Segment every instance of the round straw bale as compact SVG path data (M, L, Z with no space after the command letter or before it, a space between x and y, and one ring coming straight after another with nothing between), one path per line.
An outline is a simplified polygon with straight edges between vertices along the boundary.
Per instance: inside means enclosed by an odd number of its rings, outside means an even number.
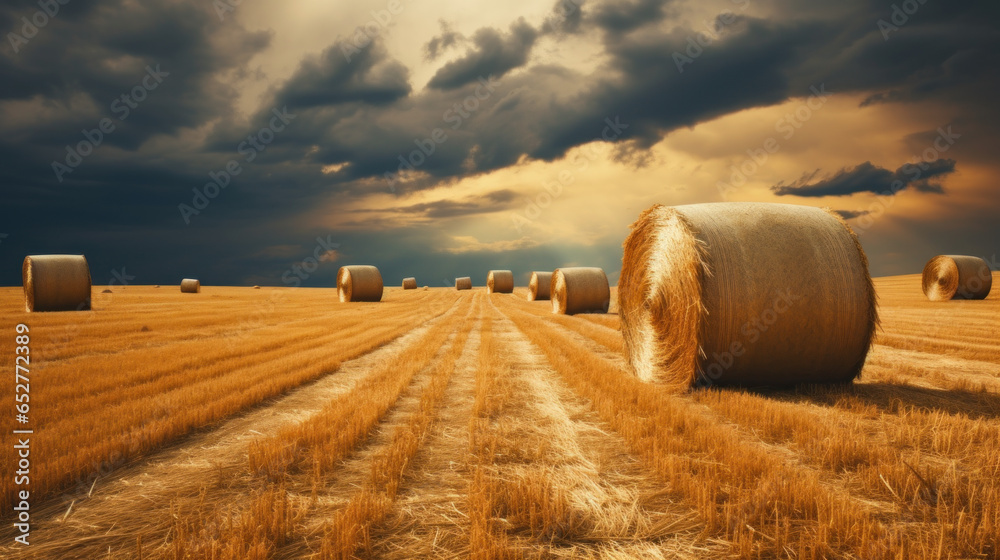
M339 297L341 302L377 302L381 300L383 292L383 282L380 272L375 266L365 265L342 266L338 271L337 282Z
M195 279L183 279L180 285L180 289L182 293L199 293L201 285L199 280Z
M413 277L403 278L402 287L404 290L408 290L417 289L418 285L416 279Z
M608 279L603 269L594 267L569 267L556 269L552 274L550 288L553 314L570 314L591 312L606 313L610 303L610 291Z
M949 255L941 255L933 258L927 263L923 271L922 280L923 293L932 301L945 301L953 299L985 299L990 292L992 284L992 273L988 264L984 259L973 256Z
M255 285L251 288L254 289L258 289L259 291L260 287L259 285Z
M456 290L471 290L472 286L471 277L461 277L455 279L455 286Z
M87 261L84 255L37 255L25 257L22 269L23 287L25 296L25 307L27 312L91 310L91 278Z
M488 273L487 284L487 293L512 293L514 288L514 281L512 271L508 270L492 270Z
M545 300L550 299L551 277L553 273L542 271L533 271L529 283L528 301Z
M878 321L875 292L869 275L867 259L854 233L838 215L822 209L794 205L759 203L712 203L672 207L655 205L640 215L624 245L623 265L618 290L619 310L630 369L642 380L663 382L683 389L694 385L786 386L801 383L851 382L861 372Z

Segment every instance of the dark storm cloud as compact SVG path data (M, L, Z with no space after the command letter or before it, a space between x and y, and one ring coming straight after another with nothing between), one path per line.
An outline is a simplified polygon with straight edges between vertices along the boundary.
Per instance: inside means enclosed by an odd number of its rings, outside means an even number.
M464 35L453 30L448 23L440 20L441 31L440 35L434 37L425 44L424 48L425 54L425 58L430 61L436 60L445 51L457 45L465 40Z
M208 283L232 283L260 269L250 256L267 247L299 244L308 252L315 232L302 232L295 218L319 204L389 191L382 178L422 145L425 154L413 177L395 190L397 196L527 161L557 159L571 149L607 135L609 121L622 124L612 136L638 154L673 131L745 109L775 105L824 85L831 94L853 94L869 105L927 100L958 106L963 165L969 151L991 158L1000 119L996 97L1000 51L996 2L927 2L886 40L876 21L891 16L891 1L860 0L838 4L763 0L740 12L741 0L719 6L740 16L697 50L690 43L704 27L670 22L670 3L645 0L602 2L557 1L552 13L577 5L562 18L515 22L508 30L482 29L474 35L469 52L438 70L429 88L413 92L408 71L375 41L347 62L336 45L303 58L292 77L275 88L246 121L233 113L241 86L255 78L251 60L272 40L268 33L246 31L234 16L221 23L210 3L202 0L133 2L73 0L17 54L6 41L0 52L0 104L8 111L48 115L26 126L8 118L0 121L1 231L10 235L0 247L2 258L36 252L85 252L94 259L95 280L112 266L129 265L151 282L168 282L175 270L205 271ZM273 108L287 104L297 119L187 228L178 218L177 207L234 155L237 143L265 123ZM49 164L109 112L111 103L136 85L150 64L171 74L63 184L56 181ZM346 236L344 254L373 255L383 264L418 262L429 272L443 262L421 251L442 241L429 233L400 244L396 232ZM539 40L558 41L570 33L600 41L602 65L586 74L554 64L531 64L531 54ZM485 197L403 207L402 214L444 218L481 214L513 202ZM811 193L851 191L898 174L871 166L795 185ZM28 1L0 6L0 32L14 31L37 4ZM459 40L443 30L434 48L437 55ZM16 266L0 270L0 284L19 282ZM453 256L447 274L463 276L462 258ZM926 174L906 187L934 191ZM436 128L446 133L446 141L426 144ZM489 92L477 79L491 74L497 82ZM552 255L537 253L537 267L553 264ZM692 58L679 71L674 53ZM619 239L602 254L617 254ZM193 131L211 130L206 142ZM285 264L268 263L279 276ZM918 154L927 141L913 139Z
M408 214L416 214L428 218L449 218L496 212L511 208L517 197L517 193L511 190L505 189L460 200L442 200L393 208L392 212Z
M19 131L22 142L57 146L77 141L82 128L93 129L102 117L118 118L116 130L103 141L132 151L155 134L173 134L185 127L193 127L228 113L238 90L230 83L220 82L218 73L240 69L255 54L268 46L271 36L265 32L248 32L233 23L221 23L209 4L197 1L175 2L161 1L145 2L110 1L101 3L101 9L68 10L75 2L65 5L44 27L15 53L6 40L0 55L0 100L40 100L65 116L32 129ZM148 66L170 75L135 108L121 99L142 83ZM32 15L31 2L22 7L0 6L0 30L21 32L20 17Z
M836 213L846 220L849 220L868 215L872 212L871 211L865 210L858 211L852 210L834 210L835 214Z
M349 61L339 46L332 46L316 57L309 57L301 63L300 67L284 86L282 95L277 98L276 105L288 105L293 108L305 108L321 106L333 106L350 102L361 102L374 105L390 104L409 94L411 89L408 79L409 73L406 67L396 61L387 59L379 42L354 54Z
M611 0L599 4L594 14L593 19L596 25L607 31L615 33L626 33L639 27L660 22L665 16L665 7L668 2L664 0Z
M520 19L512 25L507 36L492 28L483 28L477 31L472 38L475 47L462 58L448 63L438 71L430 81L428 86L437 89L454 89L491 74L501 77L508 72L525 64L538 36L538 32L524 20Z
M814 173L789 185L778 184L770 188L778 196L792 195L803 197L843 196L866 192L884 194L895 194L907 188L912 188L919 191L942 194L945 190L938 184L930 182L930 179L955 172L955 161L951 159L938 159L934 161L914 164L906 163L894 171L876 166L867 161L851 169L843 169L829 177L813 182Z

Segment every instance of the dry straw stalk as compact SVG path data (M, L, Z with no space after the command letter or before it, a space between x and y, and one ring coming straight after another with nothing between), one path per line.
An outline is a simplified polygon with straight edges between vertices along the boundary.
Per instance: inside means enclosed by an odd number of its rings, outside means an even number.
M23 262L22 271L23 286L25 297L25 307L27 312L86 310L91 310L91 278L87 261L84 255L37 255L26 257Z
M780 204L752 203L714 203L672 207L656 205L641 214L625 243L618 299L629 364L640 380L665 382L685 389L695 383L781 386L801 383L850 382L861 372L877 323L876 298L865 255L854 233L838 215L817 208Z

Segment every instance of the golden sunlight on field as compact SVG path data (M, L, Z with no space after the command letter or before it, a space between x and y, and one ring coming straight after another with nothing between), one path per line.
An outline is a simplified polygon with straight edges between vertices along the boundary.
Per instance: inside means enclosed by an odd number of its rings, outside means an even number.
M21 288L0 288L0 356L14 356L16 324L31 328L31 547L13 546L14 477L1 480L3 558L263 559L268 558L797 558L994 558L1000 548L1000 293L981 301L929 302L922 293L919 275L875 279L882 325L861 376L853 385L813 386L781 391L711 389L686 392L640 381L627 374L616 306L608 314L552 315L550 301L528 302L526 287L509 294L439 289L387 289L381 303L339 303L336 289L240 288L203 287L201 293L139 286L94 294L94 311L25 314ZM16 449L0 448L0 464L17 464ZM14 402L14 384L3 384L0 402ZM12 414L4 414L0 429L17 430Z

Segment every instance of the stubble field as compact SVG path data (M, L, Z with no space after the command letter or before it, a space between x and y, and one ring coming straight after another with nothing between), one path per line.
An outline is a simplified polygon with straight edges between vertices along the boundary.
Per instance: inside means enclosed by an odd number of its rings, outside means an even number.
M335 289L204 288L201 294L180 294L176 287L126 287L105 295L95 286L94 312L26 314L20 288L0 288L0 354L14 371L15 324L30 326L31 546L13 545L14 478L0 479L0 554L5 558L580 558L997 558L1000 545L1000 293L981 301L928 302L921 293L919 275L876 279L882 324L860 380L852 385L778 391L711 389L679 394L634 380L626 371L616 308L606 315L552 316L549 302L527 302L523 287L511 295L473 291L388 289L381 303L338 304ZM0 384L1 426L7 435L15 428L14 383ZM0 465L7 474L18 461L12 444L0 446Z

